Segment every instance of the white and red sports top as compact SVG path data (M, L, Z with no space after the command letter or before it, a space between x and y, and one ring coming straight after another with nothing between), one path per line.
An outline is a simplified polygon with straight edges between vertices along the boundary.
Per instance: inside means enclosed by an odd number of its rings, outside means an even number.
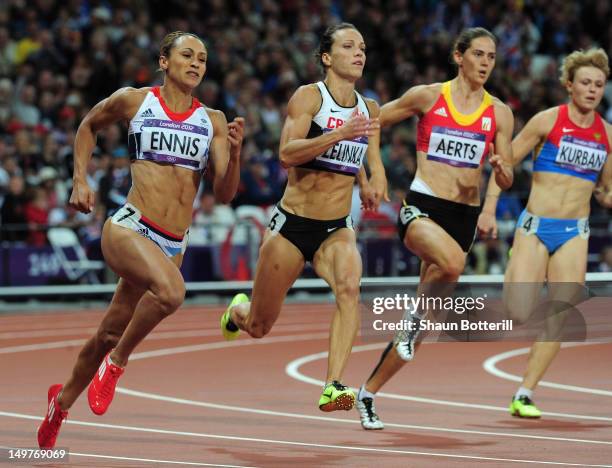
M485 91L480 107L470 114L462 114L454 106L451 96L451 81L442 84L442 89L439 97L433 107L419 119L417 130L417 151L425 152L427 159L457 167L470 168L478 168L483 162L489 151L489 144L494 141L496 130L496 122L492 96Z
M332 172L353 177L357 174L362 166L368 147L368 137L360 136L350 140L341 140L314 159L296 167L314 170ZM322 99L321 107L312 119L312 123L306 138L314 138L331 131L341 126L351 118L355 110L369 118L369 112L366 102L359 93L355 90L355 105L350 107L341 106L335 100L324 82L320 81L316 83Z
M204 106L194 97L191 108L183 113L175 113L170 110L161 96L159 87L153 87L147 94L137 112L129 123L128 138L128 149L131 160L147 160L162 164L168 164L195 171L205 171L208 160L210 143L213 137L213 125Z

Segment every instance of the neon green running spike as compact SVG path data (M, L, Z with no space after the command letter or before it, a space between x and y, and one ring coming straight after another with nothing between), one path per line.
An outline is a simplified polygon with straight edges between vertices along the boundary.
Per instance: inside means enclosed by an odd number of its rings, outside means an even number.
M329 412L339 410L344 410L348 411L353 408L355 401L355 396L352 390L337 381L333 381L332 383L326 385L320 398L319 405L320 411Z
M533 418L533 419L541 417L541 411L537 408L532 400L526 396L522 396L517 399L513 398L511 403L509 407L510 415L523 418Z
M221 317L220 321L220 325L223 336L226 340L233 340L237 338L240 334L240 330L230 320L230 311L233 306L244 303L249 302L249 299L247 295L243 293L240 293L235 295L231 302ZM235 327L235 330L231 329Z

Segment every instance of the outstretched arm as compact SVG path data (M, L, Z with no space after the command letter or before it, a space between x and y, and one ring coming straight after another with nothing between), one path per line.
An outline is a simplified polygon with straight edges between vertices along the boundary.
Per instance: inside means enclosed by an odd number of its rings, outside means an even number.
M508 189L513 183L512 153L511 140L513 129L513 116L509 107L501 102L496 100L495 107L495 114L497 127L495 137L495 144L490 144L489 151L489 161L493 170L490 176L484 202L482 211L478 218L477 227L479 236L497 238L496 208L499 195L502 189Z
M556 118L556 107L536 114L524 127L513 140L511 146L511 163L513 167L519 164L545 136L549 133ZM482 212L479 218L478 225L479 235L484 236L490 233L494 239L497 235L497 228L495 218L495 214L498 200L502 189L498 184L496 178L493 173L489 179Z
M607 160L603 168L596 186L594 190L594 196L601 205L607 208L612 208L612 153L607 155Z
M415 86L406 91L402 96L383 105L380 112L380 121L381 127L392 125L416 115L426 112L434 103L440 93L440 84L435 85L421 85Z
M214 175L213 182L213 191L217 200L221 203L229 203L235 196L238 186L240 175L240 155L244 131L244 119L240 117L235 118L232 122L228 124L225 116L221 111L213 110L207 110L212 119L214 130L214 136L210 146L211 152Z
M602 170L594 191L594 196L601 205L607 208L612 208L612 153L609 153L605 164ZM608 142L612 142L612 125L605 123L605 125Z
M92 212L95 198L94 193L87 183L86 177L87 173L86 169L96 144L96 135L98 131L120 120L129 120L137 111L147 91L146 89L121 88L110 96L96 104L88 113L80 124L75 137L74 153L73 188L69 202L70 206L84 213Z
M495 111L497 127L495 138L495 144L490 146L489 161L493 169L493 173L496 183L502 190L506 190L510 188L513 182L513 162L511 141L514 127L514 120L512 112L508 106L501 103L495 106Z
M386 176L380 153L380 128L377 128L374 135L368 138L367 160L370 170L371 176L369 182L371 189L371 200L367 209L377 210L383 200L389 201ZM380 113L380 109L378 105L375 101L369 99L366 101L369 110L371 118L378 118Z

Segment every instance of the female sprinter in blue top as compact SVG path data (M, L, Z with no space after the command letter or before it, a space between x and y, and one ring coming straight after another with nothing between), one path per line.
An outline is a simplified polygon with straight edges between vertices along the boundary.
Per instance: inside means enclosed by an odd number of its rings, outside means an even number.
M511 256L505 276L504 301L511 319L523 322L527 320L534 309L544 280L548 281L555 291L548 293L556 300L570 300L575 291L570 284L585 284L588 250L590 201L592 193L604 207L612 208L612 164L610 156L612 137L612 127L595 111L602 99L609 71L608 57L602 49L592 49L587 51L576 51L566 57L562 64L560 81L569 94L569 102L540 112L530 120L512 142L513 162L518 165L535 147L532 186L527 205L518 220ZM533 391L560 349L560 337L568 310L549 315L545 328L532 346L523 380L510 405L510 413L517 417L538 418L542 414L532 401ZM493 225L499 189L493 180L490 184L483 212L489 216Z

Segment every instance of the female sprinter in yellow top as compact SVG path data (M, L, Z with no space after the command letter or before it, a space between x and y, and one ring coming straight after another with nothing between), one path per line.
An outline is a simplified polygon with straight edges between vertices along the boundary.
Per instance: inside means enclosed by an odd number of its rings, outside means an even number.
M417 293L427 295L431 285L446 285L436 295L449 294L464 268L465 259L474 239L480 210L480 198L479 187L484 160L488 157L497 183L504 188L510 187L513 181L510 159L510 144L513 128L513 117L510 108L488 93L484 86L495 64L497 39L485 28L472 28L462 32L455 42L452 54L459 73L452 81L412 87L399 98L384 105L381 110L381 126L391 125L415 115L419 117L417 132L417 172L398 216L398 231L403 244L421 259L420 283ZM414 328L396 333L394 341L388 345L375 369L359 392L357 404L363 429L383 429L383 424L375 413L374 400L376 392L408 361L413 359L419 331L419 325L426 311L411 311L410 322Z

